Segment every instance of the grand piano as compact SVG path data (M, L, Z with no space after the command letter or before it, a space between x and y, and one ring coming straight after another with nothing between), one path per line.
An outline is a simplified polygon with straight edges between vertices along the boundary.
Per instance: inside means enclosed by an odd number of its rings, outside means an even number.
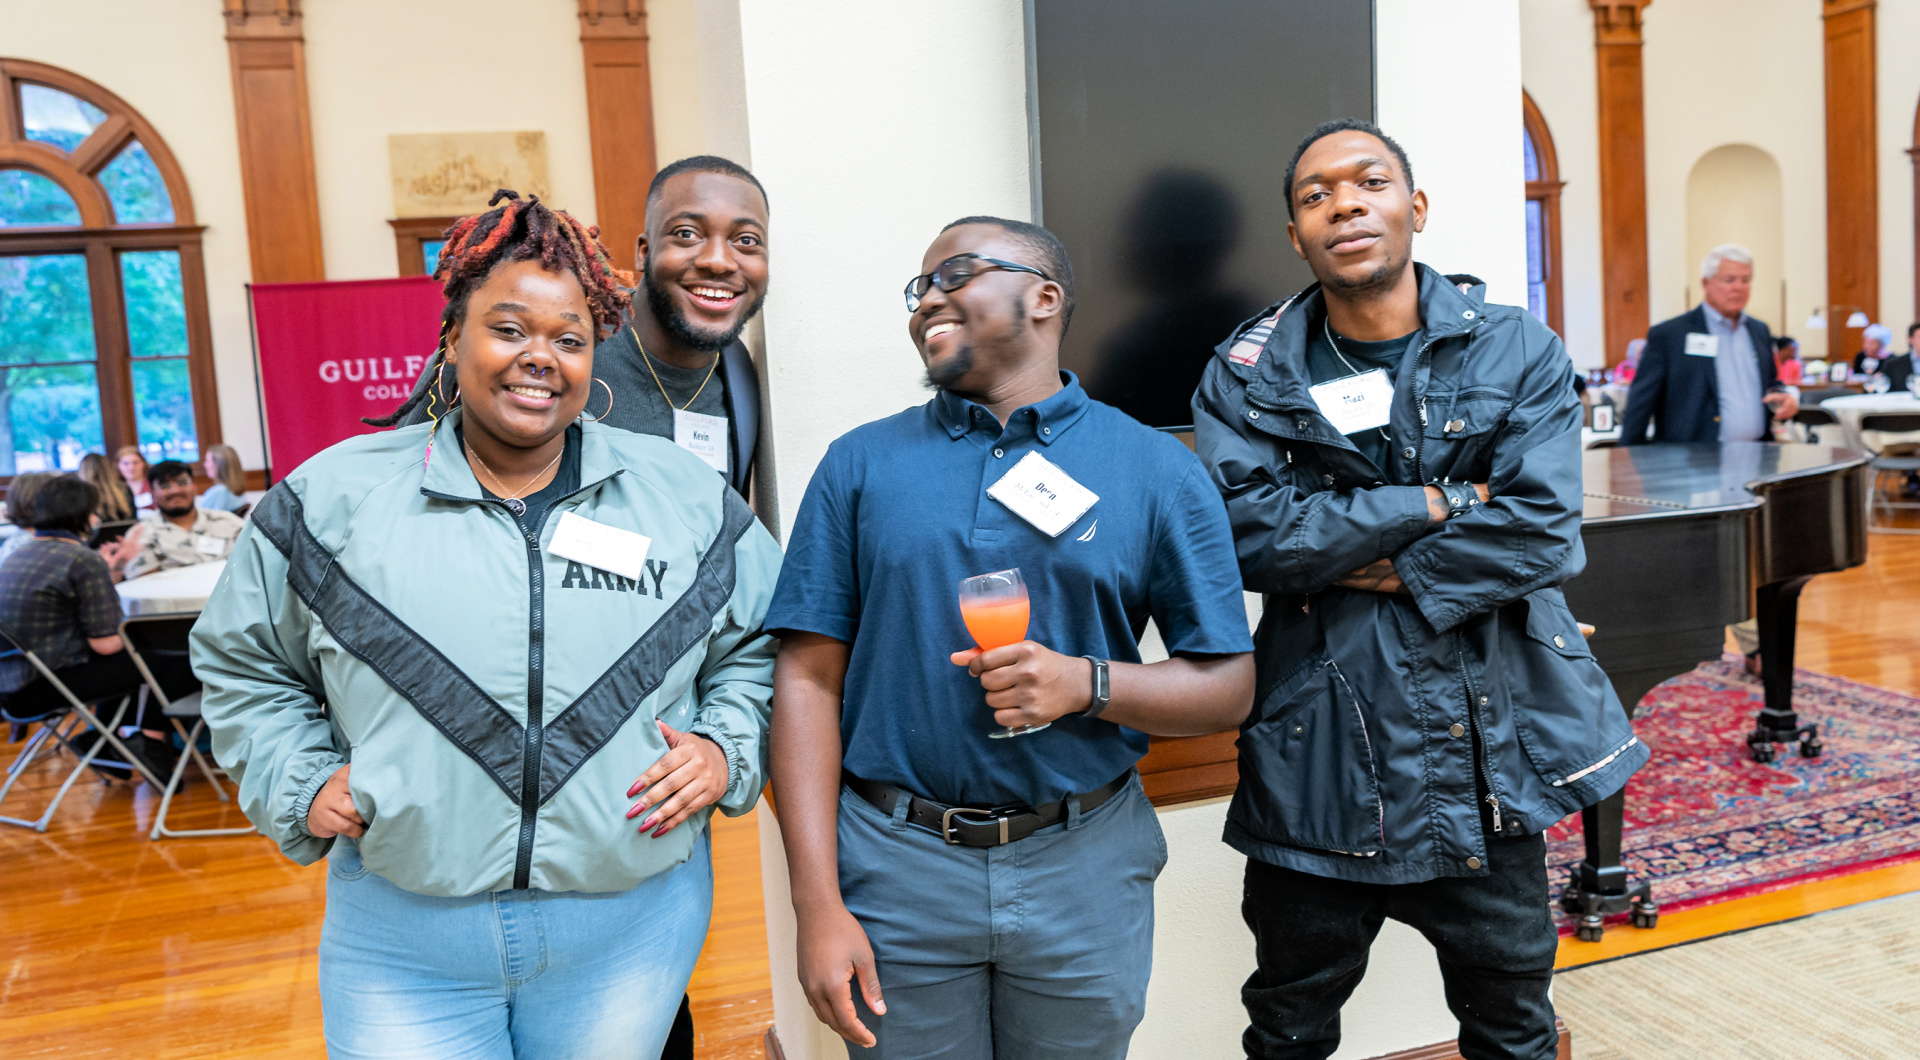
M1747 739L1748 753L1757 761L1771 761L1778 745L1795 744L1803 757L1821 753L1817 722L1803 723L1792 708L1792 682L1798 595L1811 577L1860 565L1866 560L1865 508L1871 475L1866 456L1852 450L1807 444L1712 443L1635 446L1587 451L1583 465L1585 571L1563 587L1569 606L1578 620L1596 627L1589 645L1630 715L1654 685L1722 655L1727 624L1758 618L1764 704ZM1598 941L1606 916L1627 912L1636 927L1654 927L1659 910L1647 884L1630 880L1620 860L1624 791L1582 812L1586 858L1574 871L1561 904L1578 919L1579 938Z

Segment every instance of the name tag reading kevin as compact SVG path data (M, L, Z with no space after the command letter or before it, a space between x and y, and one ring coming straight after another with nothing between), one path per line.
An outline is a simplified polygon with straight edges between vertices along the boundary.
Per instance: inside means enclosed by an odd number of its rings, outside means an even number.
M987 489L987 494L1048 536L1057 537L1071 526L1097 502L1098 497L1036 452L1028 452L1009 472Z
M728 420L723 416L713 416L676 409L674 413L675 443L700 458L721 473L727 472L727 458Z
M569 511L562 513L548 547L549 551L563 558L636 580L642 576L645 558L651 543L650 537L594 521Z
M1685 340L1684 353L1691 356L1712 357L1717 357L1719 337L1715 335L1703 333L1687 333Z
M1309 393L1322 413L1340 434L1346 435L1383 426L1389 422L1393 395L1393 385L1384 369L1372 370L1310 386Z

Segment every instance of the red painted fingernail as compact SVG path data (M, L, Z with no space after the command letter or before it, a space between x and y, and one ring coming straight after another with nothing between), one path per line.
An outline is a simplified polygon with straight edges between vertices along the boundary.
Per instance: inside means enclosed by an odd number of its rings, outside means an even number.
M629 820L645 809L644 804L637 804L629 809L625 815Z
M654 838L659 838L666 833L667 829L664 825L654 832L652 836Z
M654 825L654 817L650 816L642 821L639 827L639 831L645 831Z
M637 795L646 785L637 782L630 787L627 793L627 797L631 798Z

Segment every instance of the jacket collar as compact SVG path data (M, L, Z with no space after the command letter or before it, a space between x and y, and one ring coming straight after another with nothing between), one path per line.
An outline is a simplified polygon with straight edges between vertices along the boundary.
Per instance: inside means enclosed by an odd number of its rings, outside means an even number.
M1072 371L1061 370L1062 389L1046 399L1017 410L1009 416L1006 428L1013 428L1027 413L1032 415L1031 429L1035 439L1048 447L1085 414L1091 401ZM942 388L932 403L935 416L953 439L960 439L976 426L990 424L997 433L1002 430L990 412L980 405Z
M457 407L440 419L433 429L425 457L426 464L421 485L421 493L440 499L478 502L487 498L465 456L456 429L462 421L464 409ZM581 493L593 488L625 471L607 443L606 428L590 421L581 421Z

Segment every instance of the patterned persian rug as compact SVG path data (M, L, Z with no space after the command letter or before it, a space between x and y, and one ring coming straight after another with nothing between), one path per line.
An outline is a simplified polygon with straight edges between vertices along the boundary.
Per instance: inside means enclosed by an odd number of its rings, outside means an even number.
M1817 759L1803 759L1787 744L1773 763L1754 763L1743 740L1762 701L1760 684L1732 655L1660 684L1644 701L1633 725L1653 756L1628 785L1623 858L1635 879L1652 881L1655 899L1664 913L1763 892L1920 856L1920 698L1808 671L1796 670L1794 702L1802 721L1818 722L1825 752ZM1556 896L1585 851L1577 815L1547 832L1550 875ZM1572 933L1572 923L1555 904L1563 935Z

